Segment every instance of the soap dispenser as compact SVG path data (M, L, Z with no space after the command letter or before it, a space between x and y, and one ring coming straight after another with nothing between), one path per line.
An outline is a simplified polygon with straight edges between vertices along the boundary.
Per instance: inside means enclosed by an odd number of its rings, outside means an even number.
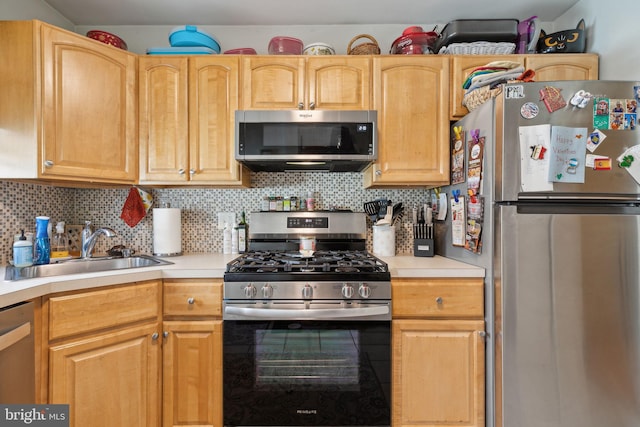
M33 265L33 246L31 242L27 240L23 230L21 230L21 235L18 240L14 242L13 247L13 265L16 267L27 267Z
M67 237L65 233L65 222L60 221L56 225L56 233L53 237L51 248L51 259L61 259L69 257L69 246Z

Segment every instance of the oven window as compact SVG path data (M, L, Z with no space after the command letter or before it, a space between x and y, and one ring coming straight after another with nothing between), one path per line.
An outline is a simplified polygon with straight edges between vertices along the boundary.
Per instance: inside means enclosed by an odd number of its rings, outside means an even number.
M299 330L293 330L256 330L255 335L255 361L256 371L255 378L257 386L269 386L275 384L291 386L317 386L334 385L359 387L359 330L323 330L319 329Z
M321 426L390 426L391 355L391 321L270 321L264 320L246 321L224 320L223 325L223 412L224 426L276 426L280 427Z

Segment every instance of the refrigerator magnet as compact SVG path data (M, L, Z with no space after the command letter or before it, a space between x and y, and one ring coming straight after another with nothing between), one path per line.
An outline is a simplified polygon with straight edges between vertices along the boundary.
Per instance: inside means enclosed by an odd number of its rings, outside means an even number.
M551 86L546 86L539 91L540 96L540 100L544 103L549 113L552 113L565 107L567 104L564 98L561 93L561 89Z
M462 183L466 180L465 173L464 150L465 150L464 143L465 133L461 126L454 126L453 129L454 133L451 150L452 155L451 172L451 184L453 185Z
M610 170L612 165L611 158L605 156L601 156L590 154L586 154L586 159L585 166L597 170Z
M459 196L450 198L452 225L451 223L452 239L452 245L464 247L466 234L465 225L465 196Z
M527 102L522 105L520 110L521 116L525 119L531 119L535 118L538 114L539 113L539 109L538 105L532 102Z
M640 158L640 145L635 145L625 150L617 159L616 158L619 167L626 169L629 174L633 177L636 182L640 184L640 160L637 159Z
M593 153L602 143L607 138L606 134L599 129L595 129L594 131L590 133L587 141L587 145L586 145L588 150Z

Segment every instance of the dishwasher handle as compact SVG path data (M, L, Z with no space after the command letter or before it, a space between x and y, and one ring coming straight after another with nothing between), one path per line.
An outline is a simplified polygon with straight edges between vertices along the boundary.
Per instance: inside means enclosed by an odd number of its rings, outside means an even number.
M27 337L31 334L31 322L26 322L21 325L1 335L0 336L0 352L12 346L21 340Z

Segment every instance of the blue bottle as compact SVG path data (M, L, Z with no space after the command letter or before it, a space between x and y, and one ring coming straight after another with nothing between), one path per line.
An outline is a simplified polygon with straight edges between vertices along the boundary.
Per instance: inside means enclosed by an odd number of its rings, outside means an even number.
M50 241L48 231L49 217L43 216L38 216L36 219L36 233L34 245L34 252L33 263L34 265L49 264L50 260Z

